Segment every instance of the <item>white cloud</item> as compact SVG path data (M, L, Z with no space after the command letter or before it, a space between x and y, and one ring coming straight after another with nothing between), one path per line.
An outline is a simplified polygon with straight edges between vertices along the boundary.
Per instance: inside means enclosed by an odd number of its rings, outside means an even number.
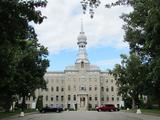
M76 44L78 35L80 30L80 20L82 15L81 12L81 7L80 0L48 0L48 4L46 8L42 9L43 14L48 17L47 18L41 25L36 25L35 28L36 32L37 32L40 43L48 47L49 51L49 52L56 53L61 51L62 50L68 50L77 48ZM123 22L119 17L120 16L122 12L127 12L131 11L131 8L127 7L117 7L110 9L104 8L103 4L97 10L96 8L95 14L93 19L92 20L88 14L87 14L83 16L84 20L84 29L88 39L87 41L88 43L88 47L102 46L109 46L117 48L122 48L127 46L127 44L123 42L123 30L121 29ZM105 0L102 0L102 4ZM108 2L112 1L114 0L111 0Z

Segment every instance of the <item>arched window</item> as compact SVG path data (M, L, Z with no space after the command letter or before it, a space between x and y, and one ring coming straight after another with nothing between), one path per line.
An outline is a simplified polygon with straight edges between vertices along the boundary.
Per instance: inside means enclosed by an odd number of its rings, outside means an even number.
M95 86L95 92L97 90L97 86Z
M51 89L52 93L54 90L54 88L52 86Z
M81 91L86 91L86 86L85 85L81 85L80 88Z
M71 99L71 96L69 94L68 96L68 101L72 100Z
M101 101L104 101L104 97L101 97Z
M56 97L56 101L58 101L58 94Z
M53 101L53 97L51 97L51 101Z
M101 91L104 91L104 87L101 87Z
M61 96L61 101L65 100L64 99L64 96Z
M81 64L81 68L84 68L84 62L82 60Z
M111 91L113 92L114 91L114 87L112 85L111 87Z
M112 101L114 101L114 97L112 95Z
M63 86L61 89L62 93L64 90Z
M59 91L59 87L57 85L56 90L57 91Z
M73 96L75 102L76 99L76 95Z
M119 97L117 97L117 101L119 101Z
M106 91L107 93L109 90L107 86Z
M48 96L46 94L46 101L48 101Z

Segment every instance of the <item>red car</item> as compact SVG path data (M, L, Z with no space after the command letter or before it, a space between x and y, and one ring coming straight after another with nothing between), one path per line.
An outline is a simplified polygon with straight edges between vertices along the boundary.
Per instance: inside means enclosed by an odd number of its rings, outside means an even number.
M118 111L120 110L116 107L115 106L114 104L107 104L105 105L101 105L103 106L96 107L96 109L98 112L101 111L110 111L110 112L114 111Z

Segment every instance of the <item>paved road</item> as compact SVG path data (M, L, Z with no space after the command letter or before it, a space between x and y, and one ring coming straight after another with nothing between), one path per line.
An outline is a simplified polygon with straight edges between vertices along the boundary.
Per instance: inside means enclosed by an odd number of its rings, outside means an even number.
M134 113L115 112L102 112L90 111L82 112L68 111L70 112L65 111L67 112L57 113L48 113L42 114L38 113L29 115L27 115L24 117L12 117L11 120L160 120L160 117L153 116L147 115L138 115ZM5 120L7 120L6 118Z

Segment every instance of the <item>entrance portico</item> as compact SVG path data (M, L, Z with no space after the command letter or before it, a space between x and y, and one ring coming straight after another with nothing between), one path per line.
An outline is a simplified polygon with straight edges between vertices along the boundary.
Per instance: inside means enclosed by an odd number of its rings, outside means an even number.
M88 110L88 94L86 94L82 93L84 94L80 93L82 94L77 94L78 105L78 109L79 111L83 111Z

